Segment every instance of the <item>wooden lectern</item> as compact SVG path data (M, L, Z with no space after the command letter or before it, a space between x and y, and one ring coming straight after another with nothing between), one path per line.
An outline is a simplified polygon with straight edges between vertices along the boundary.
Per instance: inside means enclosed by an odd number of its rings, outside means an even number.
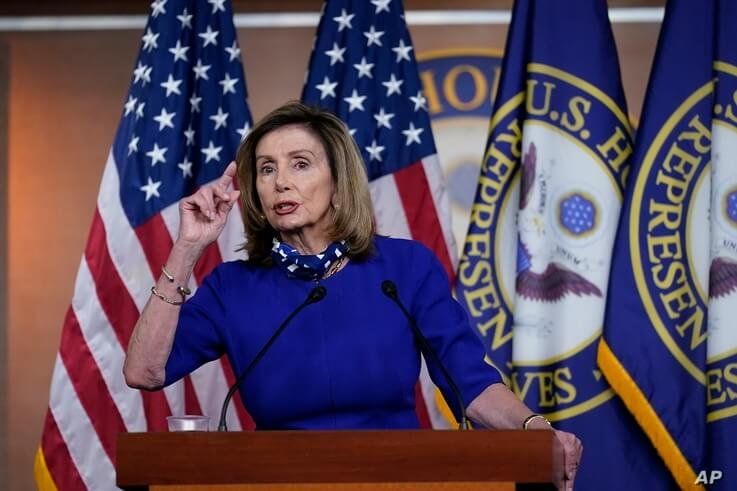
M562 449L551 431L465 431L394 430L390 431L300 431L219 433L199 432L157 433L125 433L119 435L117 450L117 485L127 490L189 491L282 490L313 491L362 490L406 490L443 491L553 489L554 472L562 472Z

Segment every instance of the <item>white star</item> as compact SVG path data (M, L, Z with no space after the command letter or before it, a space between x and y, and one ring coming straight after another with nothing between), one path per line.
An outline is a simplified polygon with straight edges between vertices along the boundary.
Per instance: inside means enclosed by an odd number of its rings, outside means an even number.
M417 94L417 96L410 96L409 99L415 104L414 109L414 111L418 111L420 109L427 110L426 105L426 99L422 93L420 89Z
M195 71L196 80L202 78L206 80L210 80L206 72L211 68L211 65L203 65L201 59L197 59L197 64L193 68L194 73Z
M197 34L199 37L203 38L204 42L203 47L208 46L210 44L217 45L217 36L220 31L213 31L208 24L206 32Z
M187 8L185 8L182 13L182 14L177 16L177 19L181 22L182 26L182 30L183 29L187 27L191 29L192 27L191 22L192 16L193 18L192 14L188 14L188 12Z
M160 149L156 143L154 143L154 147L150 152L146 152L146 156L150 157L152 160L151 165L154 166L159 162L165 163L165 158L164 156L167 150L167 147L161 148Z
M225 8L223 4L224 4L225 0L208 0L208 3L212 4L213 6L212 14L214 14L219 10L225 12Z
M325 75L323 82L315 86L321 93L321 100L328 96L328 95L332 97L336 97L335 88L338 84L337 82L331 82Z
M221 127L227 127L227 120L229 113L223 113L222 108L223 107L219 107L217 114L208 117L215 122L215 131Z
M190 146L194 144L194 140L195 132L192 127L190 122L190 124L187 129L183 132L185 136L186 140L186 145Z
M351 112L355 109L364 110L363 103L367 96L359 96L354 88L350 97L345 97L344 99L349 105L349 112Z
M125 116L129 115L129 114L135 110L135 107L137 102L137 98L135 98L131 95L129 95L129 97L124 107L125 107Z
M241 51L237 44L236 40L234 40L231 46L232 47L226 47L224 50L228 52L230 56L229 61L232 61L236 59L240 56Z
M408 60L406 61L411 61L409 54L409 52L413 50L413 47L410 45L404 45L404 41L400 39L399 45L393 48L391 48L397 55L396 61L397 63L403 59Z
M378 146L376 140L373 140L371 146L365 147L366 151L370 154L370 160L382 161L381 152L386 148L383 146Z
M159 123L159 132L165 127L175 128L172 120L176 114L175 112L167 113L166 109L162 108L161 112L158 116L154 116L153 119Z
M201 148L201 152L206 155L205 163L207 163L211 160L219 161L219 153L223 147L215 147L211 139L207 148Z
M224 79L218 82L219 84L223 86L223 96L229 92L234 93L235 95L236 91L234 87L238 80L237 78L230 79L230 75L226 73Z
M152 17L155 18L160 14L166 14L166 11L164 7L167 1L168 0L157 0L153 2L152 2L151 6L153 10L152 13Z
M236 132L240 135L241 139L241 141L244 140L247 135L250 131L250 125L248 121L247 120L242 128L236 130Z
M140 187L139 189L145 192L146 196L145 200L147 201L154 196L158 198L160 195L158 189L161 185L161 181L153 182L151 178L152 177L148 177L148 183L145 185Z
M401 94L401 90L400 88L403 83L403 80L398 80L392 72L389 81L381 83L387 88L387 97L395 93L397 94Z
M128 145L128 155L130 155L134 152L138 152L138 147L139 137L135 136L133 137L132 137Z
M358 79L365 75L369 78L373 78L371 74L371 70L374 65L373 63L369 64L364 56L363 58L362 56L361 63L352 65L358 70Z
M368 38L367 47L370 47L373 43L379 46L383 46L379 38L384 34L384 31L376 31L374 26L371 24L369 31L362 33Z
M376 9L375 14L379 13L383 10L389 13L389 9L388 4L389 4L391 0L371 0L371 3L376 6Z
M136 119L137 119L144 116L144 112L145 102L141 102L136 109Z
M181 60L187 62L188 60L186 53L190 47L181 45L181 41L177 40L176 46L167 50L174 55L174 62Z
M176 165L182 170L183 174L182 178L191 177L192 177L192 161L191 163L185 155L184 161Z
M354 137L357 130L352 128L349 128L349 132L352 137Z
M154 34L148 27L146 33L142 38L144 45L143 49L149 52L153 49L158 47L157 43L157 39L159 35L159 33Z
M174 80L171 74L169 74L167 81L160 84L160 86L166 89L166 97L170 96L173 92L178 95L181 95L181 92L178 86L182 84L182 80Z
M374 114L374 118L376 119L377 123L377 127L385 127L391 130L390 120L396 115L393 113L385 113L383 106L378 114Z
M406 146L409 146L412 142L421 143L419 135L424 131L424 128L415 128L411 121L408 130L402 130L402 132L406 137Z
M143 81L142 85L144 85L152 80L150 78L151 74L152 68L147 65L143 65L139 62L134 72L135 79L134 80L134 84L141 80Z
M345 53L346 48L340 48L337 43L333 43L333 48L330 50L324 52L331 58L330 65L333 66L337 61L344 62L343 55L344 51Z
M341 9L341 15L332 19L338 23L338 32L342 32L344 28L352 29L351 21L356 14L352 14L348 15L345 9Z
M191 105L191 112L200 112L200 110L199 105L202 99L202 97L197 97L194 93L189 100L189 101Z

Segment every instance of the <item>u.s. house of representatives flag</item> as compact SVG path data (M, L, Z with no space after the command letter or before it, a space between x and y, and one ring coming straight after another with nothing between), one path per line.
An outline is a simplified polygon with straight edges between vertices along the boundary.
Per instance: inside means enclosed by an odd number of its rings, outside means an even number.
M611 256L632 146L615 47L604 0L578 0L565 3L518 0L515 5L496 99L469 228L459 268L456 290L485 342L489 359L505 374L511 386L533 411L546 415L558 428L577 433L586 448L575 485L584 489L669 489L667 473L649 443L603 379L596 363L597 346L602 332Z
M245 81L229 3L224 0L158 0L153 2L121 120L104 169L91 230L76 279L73 299L65 319L51 384L49 406L34 470L39 489L100 490L115 488L115 439L118 432L164 430L166 415L201 412L215 416L232 375L227 364L212 362L163 392L148 393L127 388L122 373L124 356L133 327L175 239L178 226L178 200L222 173L252 121L246 103ZM236 206L223 234L205 253L198 264L190 286L194 287L215 264L235 257L234 250L243 239L242 226ZM242 408L229 414L229 423L238 428L250 424Z
M423 95L411 39L404 18L402 3L398 0L328 0L324 6L302 96L304 101L329 109L346 122L362 153L367 169L379 233L396 237L413 238L422 242L434 251L451 277L455 271L455 246L452 238L449 208L431 129L426 100ZM423 394L433 426L445 426L448 422L436 411L434 390L424 375Z
M728 1L697 2L677 0L668 2L634 154L632 184L626 200L614 261L611 296L599 358L605 375L639 421L682 488L734 489L737 478L737 313L737 59L737 40L734 35L737 5Z

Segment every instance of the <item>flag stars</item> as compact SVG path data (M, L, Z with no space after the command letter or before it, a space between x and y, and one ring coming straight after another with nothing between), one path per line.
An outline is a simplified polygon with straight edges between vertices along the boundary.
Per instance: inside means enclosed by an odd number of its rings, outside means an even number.
M396 115L392 113L386 113L382 107L379 112L373 116L377 123L377 127L385 127L391 130L391 125L390 120Z
M177 168L181 169L183 176L181 177L185 178L194 176L193 175L192 170L192 162L187 159L186 155L183 161L183 162L177 164Z
M381 152L386 148L383 146L379 146L374 138L370 146L364 147L369 154L371 161L375 160L380 162L382 161Z
M398 80L393 73L392 73L388 81L382 83L387 89L387 97L393 94L401 94L401 85L403 84L403 80Z
M222 107L219 107L217 113L217 114L210 116L209 119L213 120L215 123L214 131L222 127L227 127L227 120L229 113L225 113L222 111Z
M174 64L177 60L181 60L185 62L189 61L186 54L190 47L181 45L181 41L177 40L176 44L173 48L169 48L168 51L174 55Z
M186 130L183 133L186 139L186 146L190 146L194 145L194 140L195 132L190 124Z
M165 154L167 150L167 146L162 148L158 147L157 143L154 143L154 146L152 150L148 152L146 152L146 156L151 157L151 166L154 167L158 162L165 163Z
M390 12L388 5L391 1L392 0L371 0L371 3L376 7L375 14L377 14L383 11Z
M157 40L159 36L159 33L153 33L149 27L146 32L142 38L144 44L143 49L148 52L151 52L154 48L158 48Z
M157 182L152 181L151 177L148 177L148 181L146 185L139 187L140 190L146 193L145 201L149 201L153 197L159 198L160 196L158 189L161 185L162 181L155 181Z
M142 86L144 86L151 81L151 76L152 68L139 62L137 66L134 70L134 84L142 80Z
M206 80L210 80L206 72L211 68L211 65L203 65L201 59L198 59L196 64L193 68L194 73L197 80L201 78Z
M350 97L345 97L344 99L349 105L349 113L356 109L363 111L364 109L363 105L363 101L368 97L364 96L359 96L356 89L353 89L352 93Z
M219 161L219 154L222 150L223 146L215 147L212 140L210 140L208 147L201 149L201 152L206 156L205 162L206 164L213 160Z
M414 111L418 111L420 109L427 110L426 104L427 100L419 89L416 96L410 96L409 98L414 104Z
M177 16L177 19L181 22L182 28L183 29L188 28L192 28L191 22L193 15L188 13L188 9L186 8L185 8L182 13L182 14Z
M405 145L408 146L414 142L420 144L421 142L419 135L424 131L424 128L415 128L413 123L411 121L407 130L402 130L402 134L405 134L406 140Z
M137 109L136 107L136 119L140 118L144 116L144 108L146 103L145 102L141 102L138 105Z
M128 145L128 156L135 152L137 153L138 151L138 145L140 138L136 136L133 136L129 142Z
M373 46L371 44L376 44L378 46L383 46L380 39L384 35L384 31L376 31L374 25L370 25L369 31L362 33L366 36L367 40L367 47Z
M352 65L357 69L358 73L358 77L359 79L366 75L369 78L373 78L371 72L372 68L374 67L374 63L367 63L366 58L362 56L361 63Z
M332 49L324 52L330 57L330 65L333 66L337 62L344 62L343 55L347 48L340 48L337 43L333 43Z
M355 14L347 14L346 9L341 9L341 15L332 19L338 23L338 32L342 32L344 28L352 29L351 21L355 16Z
M217 46L217 37L220 31L213 31L211 27L208 24L206 31L203 33L199 33L198 36L202 38L204 41L203 47L207 47L210 44Z
M169 74L167 81L160 84L160 86L166 89L166 98L173 94L181 95L181 92L179 88L183 80L174 80L171 74Z
M239 129L236 130L240 137L240 138L242 142L250 131L250 125L248 121L246 121L243 127Z
M229 56L229 61L231 62L237 59L240 55L241 51L239 47L237 46L237 42L238 41L234 40L231 46L225 48L225 51L228 52Z
M173 119L176 114L175 112L168 113L165 108L161 108L161 112L158 116L154 116L153 119L159 123L159 131L162 131L166 127L174 128Z
M213 7L212 14L214 14L218 11L226 12L225 11L225 9L224 4L225 0L208 0L208 4L209 3L214 6Z
M399 45L391 49L397 54L396 61L397 63L402 60L411 61L409 54L414 48L410 45L405 45L403 40L400 40Z
M125 111L124 115L127 116L132 112L134 111L137 103L137 98L136 98L131 95L129 95L129 97L127 101L124 106L125 110Z
M159 15L162 14L166 14L165 5L167 1L168 0L157 0L153 2L152 2L151 6L152 10L152 17L155 18Z
M199 105L202 100L202 97L199 97L195 94L193 94L191 98L190 96L189 102L191 106L191 112L200 112L200 108Z
M337 82L331 82L327 76L325 76L323 82L315 86L319 91L320 89L321 94L320 98L321 100L328 96L336 97L335 89L338 84Z
M230 78L229 74L226 73L224 79L218 82L223 88L223 95L230 93L236 94L235 85L238 81L238 78Z

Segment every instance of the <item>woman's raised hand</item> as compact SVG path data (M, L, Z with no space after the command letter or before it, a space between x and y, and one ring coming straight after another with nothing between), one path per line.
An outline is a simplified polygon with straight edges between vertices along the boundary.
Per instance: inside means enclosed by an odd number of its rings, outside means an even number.
M195 193L181 200L179 205L180 215L179 241L201 250L217 239L224 227L229 213L233 206L237 202L241 191L231 189L233 179L236 174L236 162L231 162L219 178L207 185L202 187Z

